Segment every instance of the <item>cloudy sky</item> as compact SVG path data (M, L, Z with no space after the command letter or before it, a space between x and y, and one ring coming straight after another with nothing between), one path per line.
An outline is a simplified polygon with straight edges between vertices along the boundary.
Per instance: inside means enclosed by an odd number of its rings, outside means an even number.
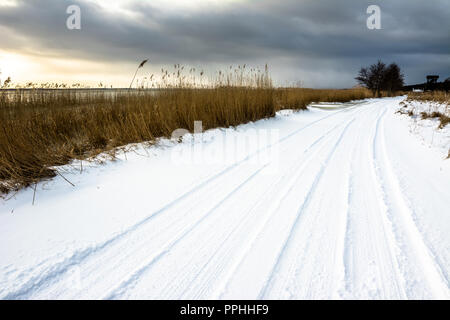
M443 78L450 77L450 1L444 0L232 0L0 0L0 79L10 76L16 82L81 82L92 86L100 82L117 86L127 86L136 66L142 59L149 58L150 62L140 71L142 76L176 63L204 69L209 74L230 65L244 64L263 67L268 62L273 78L279 86L302 81L304 86L341 88L355 85L354 78L359 68L380 59L388 63L395 61L403 68L407 83L423 82L426 74L439 74ZM67 7L74 4L81 8L81 30L70 30L66 27ZM381 9L381 30L368 30L366 23L368 16L366 10L369 5L378 5Z

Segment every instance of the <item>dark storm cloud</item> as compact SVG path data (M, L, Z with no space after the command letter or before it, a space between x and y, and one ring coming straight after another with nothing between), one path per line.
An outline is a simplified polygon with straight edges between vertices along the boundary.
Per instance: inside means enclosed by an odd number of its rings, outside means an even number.
M450 3L446 0L427 2L416 0L384 0L362 1L352 0L242 1L223 6L206 5L196 10L183 10L171 7L169 0L165 7L152 5L152 1L126 1L124 7L128 13L106 10L93 2L41 0L37 1L20 1L18 6L0 7L0 29L3 33L1 48L26 51L34 53L62 55L114 63L135 61L148 56L154 64L193 63L205 66L238 63L258 64L269 63L276 79L303 80L306 85L326 87L353 86L353 78L360 66L382 59L387 62L395 61L401 65L410 83L421 82L427 73L436 73L446 76L450 76L450 18ZM80 5L82 12L82 31L70 31L65 28L66 8L72 4ZM382 30L368 30L366 26L366 9L371 4L380 5L382 12Z

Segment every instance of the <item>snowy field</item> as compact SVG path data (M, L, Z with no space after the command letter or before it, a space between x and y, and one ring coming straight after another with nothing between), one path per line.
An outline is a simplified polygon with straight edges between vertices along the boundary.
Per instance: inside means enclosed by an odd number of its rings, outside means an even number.
M443 114L450 117L450 106L437 102L430 102L416 101L412 100L402 104L400 109L402 113L413 112L409 127L411 132L415 134L417 138L421 140L423 143L431 148L441 149L444 156L450 155L450 125L448 125L443 128L439 128L440 122L438 118L431 118L423 119L421 115L422 112L429 114L436 112Z
M359 103L319 105L302 112L282 111L274 118L240 126L236 129L218 129L183 137L183 143L164 140L154 147L138 146L103 165L76 162L65 167L64 176L73 186L61 177L37 185L36 193L30 188L0 201L0 298L7 299L319 299L450 299L450 160L445 160L450 144L448 129L438 130L434 125L432 142L428 136L427 123L396 113L405 97L367 100Z

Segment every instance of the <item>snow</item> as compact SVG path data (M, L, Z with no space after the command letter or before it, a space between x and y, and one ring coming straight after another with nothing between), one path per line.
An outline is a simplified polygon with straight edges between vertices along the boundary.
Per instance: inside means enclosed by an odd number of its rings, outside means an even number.
M38 184L33 205L33 189L27 189L0 201L0 298L9 299L349 299L450 299L450 220L449 216L450 162L443 155L450 142L447 129L436 130L436 125L396 113L405 97L362 100L349 104L319 104L301 112L281 111L273 118L242 125L234 129L216 129L183 137L182 143L166 139L153 146L142 144L128 146L128 151L119 153L115 161L108 160L102 165L84 162L75 162L59 170L72 185L60 177ZM434 139L428 139L427 130L434 130Z
M409 121L409 130L414 134L422 141L422 143L430 148L436 148L441 150L443 157L448 157L450 150L450 125L447 125L443 128L439 128L440 122L438 118L434 118L422 119L421 112L425 112L429 114L436 112L446 115L450 117L450 106L446 104L437 102L423 101L417 101L414 100L408 101L401 105L400 112L404 113L413 112L413 116L404 115Z

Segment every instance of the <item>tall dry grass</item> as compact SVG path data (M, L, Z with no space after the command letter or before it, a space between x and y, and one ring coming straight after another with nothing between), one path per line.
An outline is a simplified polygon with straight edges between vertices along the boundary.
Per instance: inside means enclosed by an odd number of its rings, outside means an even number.
M251 121L274 116L275 112L281 109L305 109L310 102L331 101L342 102L370 97L370 92L362 89L341 90L287 89L273 89L267 69L262 72L252 70L246 73L239 68L237 72L231 70L228 74L220 73L214 83L193 84L192 79L183 79L175 74L173 79L166 77L158 85L156 90L109 91L47 90L16 91L13 95L0 92L0 192L6 193L32 184L42 179L55 176L58 172L55 166L67 164L74 159L82 159L131 143L153 141L159 137L169 137L175 129L184 128L193 131L194 121L201 120L205 129L234 126ZM164 76L169 73L163 70Z
M449 105L450 103L450 93L445 91L428 91L426 92L412 92L408 93L408 100L428 101L433 102L437 102Z

